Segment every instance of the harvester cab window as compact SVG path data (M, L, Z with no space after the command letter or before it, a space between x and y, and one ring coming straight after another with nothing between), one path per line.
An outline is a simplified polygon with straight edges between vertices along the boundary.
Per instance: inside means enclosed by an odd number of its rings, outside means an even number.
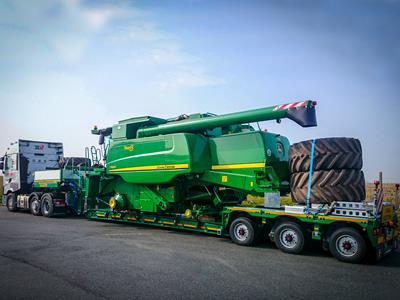
M17 170L17 154L10 154L12 155L7 155L6 157L5 170Z

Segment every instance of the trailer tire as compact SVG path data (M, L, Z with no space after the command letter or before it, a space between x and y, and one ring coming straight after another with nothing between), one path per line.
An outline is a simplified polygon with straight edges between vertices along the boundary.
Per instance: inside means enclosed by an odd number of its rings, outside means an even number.
M32 215L36 216L40 216L41 214L41 203L39 197L40 196L35 193L33 193L32 195L31 193L30 204L30 210L32 214Z
M17 211L18 210L17 205L17 197L15 193L10 193L6 195L6 203L8 211L13 212Z
M54 206L52 194L46 193L42 195L41 200L41 209L42 215L49 218L54 216Z
M348 262L353 263L358 263L362 261L365 257L367 252L367 245L364 239L357 229L349 227L342 227L333 232L330 238L329 245L329 249L332 255L340 261Z
M274 240L277 247L282 251L286 253L297 254L303 251L305 244L305 238L302 229L299 224L293 222L287 221L282 223L278 225L274 231Z
M253 221L248 218L244 217L240 217L236 219L231 223L229 233L230 231L230 237L233 242L239 245L248 246L250 246L254 242L256 235L256 227Z
M334 201L357 202L365 200L366 193L365 190L365 179L362 171L354 170L332 170L328 171L314 171L312 178L310 203L330 203ZM300 204L305 203L307 196L308 190L309 172L299 172L291 175L291 194L294 201Z
M324 170L341 169L350 169L361 170L363 165L362 154L362 149L360 141L358 139L350 138L325 138L321 139L316 139L313 166L313 170L318 171ZM312 142L311 140L301 142L291 145L289 152L289 165L291 173L306 172L310 169L310 158Z

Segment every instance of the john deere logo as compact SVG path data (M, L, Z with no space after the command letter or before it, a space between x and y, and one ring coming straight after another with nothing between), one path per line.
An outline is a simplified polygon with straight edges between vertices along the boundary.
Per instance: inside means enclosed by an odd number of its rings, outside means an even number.
M131 144L132 145L128 145L124 146L124 150L129 151L133 151L134 150L134 146Z

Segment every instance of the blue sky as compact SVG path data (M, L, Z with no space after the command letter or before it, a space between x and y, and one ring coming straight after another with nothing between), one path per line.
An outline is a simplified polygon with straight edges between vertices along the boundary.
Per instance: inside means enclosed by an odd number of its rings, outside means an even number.
M89 134L94 123L101 127L109 126L121 119L142 115L170 117L184 113L203 112L225 113L310 99L318 101L317 111L319 124L318 128L304 129L286 119L279 125L272 122L263 122L262 127L285 135L293 142L318 137L346 136L360 138L364 149L364 169L368 180L373 180L382 169L386 181L400 182L400 148L398 119L400 115L400 0L302 1L205 1L200 0L140 1L93 1L61 0L13 1L1 0L0 8L0 102L3 109L0 136L0 151L4 152L9 142L20 138L62 141L67 155L83 155L85 146L97 143L97 138Z

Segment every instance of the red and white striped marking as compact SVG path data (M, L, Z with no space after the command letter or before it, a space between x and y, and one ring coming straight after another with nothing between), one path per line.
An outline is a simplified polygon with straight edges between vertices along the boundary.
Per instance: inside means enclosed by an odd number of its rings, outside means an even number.
M288 104L280 105L276 106L273 110L273 111L280 110L284 110L293 108L306 107L309 101L304 101L300 102L297 102Z

